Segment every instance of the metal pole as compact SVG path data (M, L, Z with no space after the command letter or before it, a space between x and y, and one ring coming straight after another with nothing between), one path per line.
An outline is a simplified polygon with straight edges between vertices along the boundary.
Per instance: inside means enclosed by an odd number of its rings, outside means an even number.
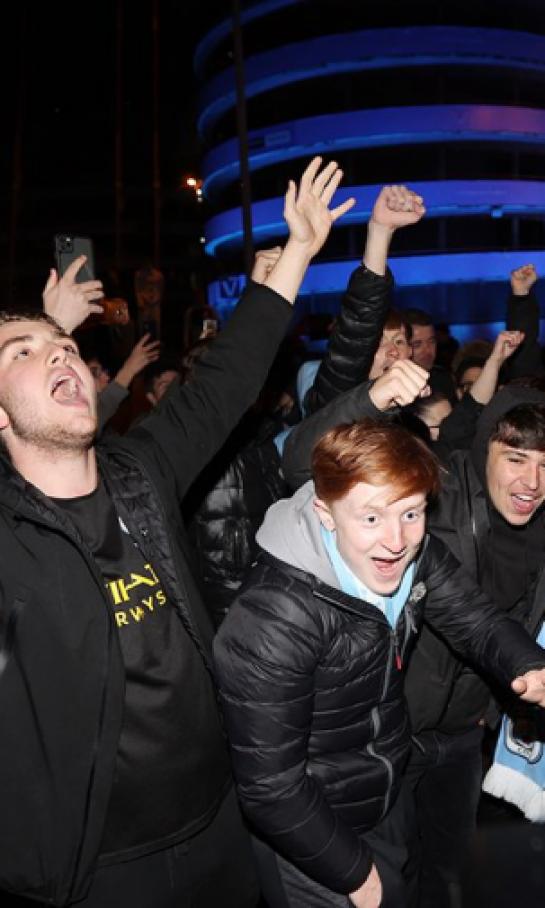
M251 185L248 150L248 138L246 108L243 46L240 16L240 0L232 0L233 35L234 39L234 55L237 103L236 108L236 116L239 145L240 169L240 180L242 207L244 250L244 267L247 278L249 277L253 266L253 247L251 201Z
M22 5L21 14L19 53L19 64L17 86L16 120L15 124L13 143L12 192L8 246L8 288L7 298L10 305L14 303L17 266L17 243L22 192L23 176L23 143L26 97L26 36L28 13L27 3Z
M116 44L115 77L116 102L115 107L114 185L115 211L114 237L115 241L115 266L119 276L122 259L122 221L124 204L123 179L123 126L124 116L123 93L124 86L123 75L124 26L123 7L124 0L117 0L116 17Z
M161 244L160 224L161 210L161 172L160 149L160 48L159 44L160 24L159 0L153 0L152 7L152 35L153 45L152 56L153 124L153 177L152 181L153 199L153 253L155 266L160 266Z

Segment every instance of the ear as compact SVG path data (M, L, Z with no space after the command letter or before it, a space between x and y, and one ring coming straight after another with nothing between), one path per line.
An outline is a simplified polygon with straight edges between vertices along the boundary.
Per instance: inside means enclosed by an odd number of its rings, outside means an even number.
M148 402L152 407L156 406L158 401L153 393L154 392L146 392L145 396Z
M320 521L324 528L330 531L334 531L336 527L334 519L329 507L323 500L316 498L313 503L314 508L318 516Z
M10 423L9 417L6 411L0 406L0 431L5 429L9 427Z

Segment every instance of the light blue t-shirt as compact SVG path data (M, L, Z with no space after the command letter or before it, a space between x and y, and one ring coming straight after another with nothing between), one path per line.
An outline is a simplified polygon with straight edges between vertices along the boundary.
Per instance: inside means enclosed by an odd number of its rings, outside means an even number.
M335 531L327 530L322 524L321 532L325 547L341 588L345 593L365 601L379 608L387 619L391 627L394 628L409 596L412 587L415 567L414 562L409 565L404 573L400 585L392 596L384 596L374 593L356 576L343 559L337 548Z

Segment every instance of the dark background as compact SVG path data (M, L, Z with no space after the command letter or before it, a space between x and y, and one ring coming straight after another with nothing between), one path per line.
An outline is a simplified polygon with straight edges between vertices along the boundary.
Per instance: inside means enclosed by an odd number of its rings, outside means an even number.
M191 60L196 42L210 25L229 14L230 3L189 0L95 0L91 3L20 1L4 19L4 57L3 140L1 144L1 190L5 215L0 237L0 283L3 305L36 305L52 262L53 234L64 231L93 237L97 270L108 294L132 298L132 274L137 267L154 259L154 140L159 161L160 203L159 264L167 280L167 309L192 303L205 281L208 267L199 241L203 213L193 192L182 187L183 176L197 172L200 150L195 130L195 84ZM115 250L116 140L120 167L117 190L122 197L121 245ZM158 54L154 62L153 12L156 16Z

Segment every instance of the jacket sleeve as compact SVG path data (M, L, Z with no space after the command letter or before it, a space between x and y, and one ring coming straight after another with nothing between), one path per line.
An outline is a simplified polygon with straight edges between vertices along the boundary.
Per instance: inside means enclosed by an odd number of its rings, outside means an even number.
M525 336L523 341L519 348L506 363L504 369L509 379L523 376L544 375L544 370L539 342L539 304L533 289L525 296L510 295L507 302L506 329L511 330L519 330L524 332Z
M341 395L294 427L286 440L283 451L282 467L286 480L292 489L296 490L310 478L312 449L318 440L329 430L339 425L367 418L384 421L386 416L375 407L369 396L370 382L366 382Z
M127 397L129 393L128 389L120 385L113 379L98 395L97 399L98 409L98 435L102 432L109 420L114 416L121 404Z
M446 462L453 451L460 450L468 450L473 442L477 423L484 407L473 398L470 393L466 393L455 405L450 413L442 422L439 429L439 435L437 443L433 446L433 450L442 461Z
M481 590L440 540L431 536L425 558L429 558L430 569L424 578L427 591L425 607L425 618L440 635L444 637L457 654L467 659L508 687L516 677L528 671L545 667L545 652L530 636L521 625L499 610Z
M333 891L347 894L362 885L371 869L372 856L368 847L332 810L312 776L306 771L316 669L323 644L322 633L315 618L297 599L289 585L284 589L265 583L256 588L249 588L231 608L215 639L214 658L240 802L246 815L272 846L310 877Z
M228 323L196 364L192 380L183 385L175 381L156 408L127 434L128 440L140 440L148 455L154 456L160 463L160 468L175 476L178 495L182 497L196 477L219 448L259 393L293 312L289 303L274 291L262 285L251 282Z
M388 268L385 276L378 275L361 265L352 274L328 346L326 354L321 364L314 382L305 399L306 412L311 414L344 392L358 385L367 378L381 337L384 324L391 302L393 278Z

